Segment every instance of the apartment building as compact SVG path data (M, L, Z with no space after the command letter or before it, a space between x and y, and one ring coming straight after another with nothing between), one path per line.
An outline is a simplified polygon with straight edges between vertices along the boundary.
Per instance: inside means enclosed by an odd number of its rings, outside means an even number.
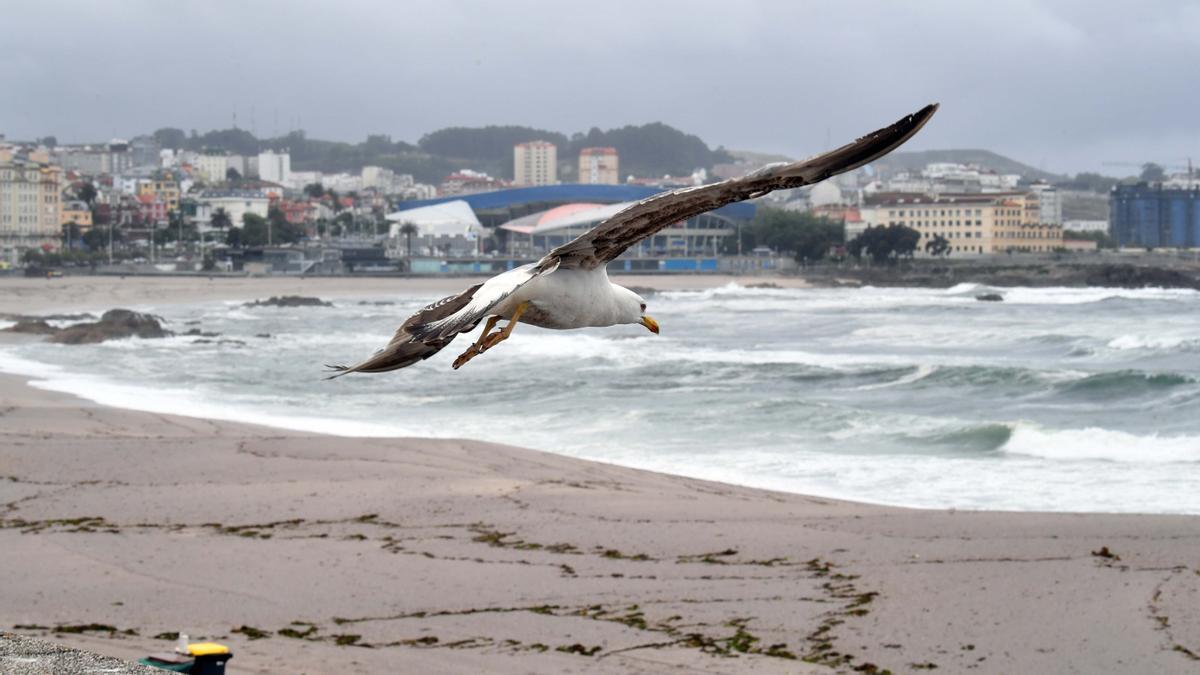
M604 184L615 185L619 183L618 154L615 148L609 147L591 147L580 150L579 161L578 182L584 184Z
M51 164L47 151L39 150L21 153L11 146L0 145L0 254L10 261L26 249L47 247L57 249L60 244L62 220L62 167Z
M179 184L170 179L157 179L142 179L138 180L136 194L138 198L149 196L162 202L166 205L167 210L175 210L179 209L180 192Z
M557 183L557 149L554 144L546 141L533 141L514 145L514 184L521 186L550 185Z
M935 195L915 193L880 193L867 198L861 211L862 219L851 228L848 222L846 235L849 240L868 226L898 224L910 227L922 233L918 251L923 251L925 244L940 235L948 241L951 254L978 255L1017 252L1049 252L1063 247L1062 225L1043 222L1041 211L1041 196L1037 193L1005 192L1001 193L943 193Z

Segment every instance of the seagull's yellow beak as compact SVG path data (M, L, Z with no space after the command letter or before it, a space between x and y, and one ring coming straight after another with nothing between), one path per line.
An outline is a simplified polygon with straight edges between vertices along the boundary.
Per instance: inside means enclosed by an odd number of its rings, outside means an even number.
M646 315L642 315L640 323L653 333L659 334L660 330L658 323L653 319Z

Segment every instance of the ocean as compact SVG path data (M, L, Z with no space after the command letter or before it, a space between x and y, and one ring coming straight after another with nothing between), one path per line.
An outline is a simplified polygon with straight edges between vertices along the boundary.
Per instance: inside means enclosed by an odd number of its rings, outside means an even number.
M463 437L495 441L627 466L787 491L901 506L1029 511L1200 513L1200 293L1191 290L1078 288L993 288L965 283L953 288L766 289L735 286L651 295L647 312L663 326L659 337L637 325L561 333L519 325L510 340L454 372L449 364L471 341L464 337L427 362L393 373L323 380L322 363L359 361L384 344L408 314L434 298L412 295L337 299L332 307L249 307L237 302L133 307L160 315L176 333L196 328L221 337L182 336L78 346L37 343L0 346L0 370L32 375L38 386L77 394L107 405L249 422L349 436ZM979 302L976 295L1002 293L1004 302Z

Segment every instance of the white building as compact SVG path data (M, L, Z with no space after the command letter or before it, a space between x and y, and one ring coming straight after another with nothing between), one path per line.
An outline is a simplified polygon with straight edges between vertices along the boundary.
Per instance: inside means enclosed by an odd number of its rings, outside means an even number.
M1040 222L1044 225L1062 225L1062 204L1060 196L1055 187L1043 182L1039 182L1030 186L1030 191L1038 195L1039 201Z
M1064 231L1068 230L1078 232L1098 232L1109 233L1109 222L1106 220L1067 220L1062 223Z
M267 194L258 190L203 190L196 195L197 208L195 221L200 232L212 231L212 215L218 209L223 209L229 217L233 227L244 228L244 216L250 212L266 219L268 213L270 200Z
M247 158L241 155L231 154L226 157L226 170L232 169L236 171L240 176L245 177L249 176Z
M290 153L278 153L268 150L257 155L257 175L261 180L289 186L292 179Z
M312 184L323 185L323 176L322 172L316 171L296 171L290 173L289 182L283 184L290 188L298 190L302 189L306 186Z
M557 149L554 144L546 141L532 141L514 145L514 184L523 186L544 185L557 184Z
M340 173L336 174L325 174L321 176L320 182L323 187L327 189L332 189L340 193L351 192L356 192L363 189L363 182L361 176L347 173Z
M192 154L191 161L196 177L201 180L210 184L224 182L226 178L227 158L226 154L206 154Z
M479 243L486 232L469 204L461 199L395 212L385 217L390 223L388 249L389 257L400 257L407 254L410 237L401 232L405 224L413 225L417 231L411 235L412 253L422 255L436 255L440 254L454 256L472 255L478 252Z
M361 182L364 189L374 188L385 194L395 194L415 186L414 177L410 174L398 174L387 168L375 166L365 166L361 172Z

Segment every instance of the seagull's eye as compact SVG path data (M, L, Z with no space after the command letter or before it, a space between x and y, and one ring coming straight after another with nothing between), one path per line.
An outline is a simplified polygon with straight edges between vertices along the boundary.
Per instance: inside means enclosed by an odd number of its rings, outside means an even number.
M640 307L643 312L645 311L647 306L646 305L645 303L641 303Z

